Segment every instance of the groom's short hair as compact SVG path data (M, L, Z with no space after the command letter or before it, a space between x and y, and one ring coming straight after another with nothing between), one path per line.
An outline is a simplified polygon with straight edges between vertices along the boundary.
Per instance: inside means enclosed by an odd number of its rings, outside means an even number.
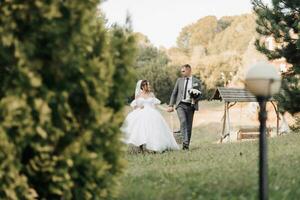
M191 66L188 64L184 64L184 66L183 64L181 68L187 68L191 69Z

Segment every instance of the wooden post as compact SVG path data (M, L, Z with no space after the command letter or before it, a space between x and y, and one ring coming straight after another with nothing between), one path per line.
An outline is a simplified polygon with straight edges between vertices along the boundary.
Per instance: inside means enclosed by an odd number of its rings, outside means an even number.
M221 138L220 142L222 143L224 138L224 136L226 125L226 111L227 111L226 107L226 103L225 101L224 108L223 123L222 131Z
M227 110L226 115L227 113L227 119L226 117L227 121L227 129L228 127L226 137L228 136L230 140L231 129L230 124L230 119L229 110L230 106L228 105L231 103L227 102Z
M275 104L272 100L271 102L274 108L276 115L276 129L277 127L276 133L278 137L279 134L279 118L280 118L279 114L278 107L277 108Z

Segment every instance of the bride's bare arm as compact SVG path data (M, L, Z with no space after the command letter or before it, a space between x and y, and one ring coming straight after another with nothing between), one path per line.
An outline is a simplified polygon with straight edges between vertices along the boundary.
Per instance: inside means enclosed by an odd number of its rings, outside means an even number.
M133 108L134 110L139 108L143 109L144 107L145 106L140 106L137 105L133 106ZM139 98L141 95L137 95L139 96L135 96L135 100Z

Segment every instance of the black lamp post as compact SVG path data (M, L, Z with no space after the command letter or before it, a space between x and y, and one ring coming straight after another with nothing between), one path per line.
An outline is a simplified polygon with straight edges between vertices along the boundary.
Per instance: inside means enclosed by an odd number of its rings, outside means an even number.
M249 91L253 93L256 97L260 107L259 116L260 127L259 128L260 133L259 138L259 200L268 200L268 176L267 153L267 137L266 132L267 134L266 121L267 119L266 104L269 98L280 90L281 80L279 75L277 71L273 65L266 63L261 62L256 64L250 68L246 75L246 86Z
M265 97L257 97L258 102L260 107L259 116L260 127L259 128L260 133L259 138L259 186L260 184L259 191L259 195L261 200L267 200L268 198L268 175L267 154L267 149L266 122L267 118L266 105L268 99Z

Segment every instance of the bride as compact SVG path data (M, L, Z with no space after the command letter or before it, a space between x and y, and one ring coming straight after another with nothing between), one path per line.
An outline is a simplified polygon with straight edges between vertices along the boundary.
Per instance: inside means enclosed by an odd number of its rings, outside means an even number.
M155 98L154 94L150 92L150 86L148 80L141 80L137 82L135 94L135 100L132 101L130 105L135 109L128 114L121 129L125 134L125 143L140 147L141 149L144 145L147 150L150 150L160 152L167 150L175 149L179 149L172 132L168 126L166 122L160 113L155 108L155 104L160 104L160 100Z

